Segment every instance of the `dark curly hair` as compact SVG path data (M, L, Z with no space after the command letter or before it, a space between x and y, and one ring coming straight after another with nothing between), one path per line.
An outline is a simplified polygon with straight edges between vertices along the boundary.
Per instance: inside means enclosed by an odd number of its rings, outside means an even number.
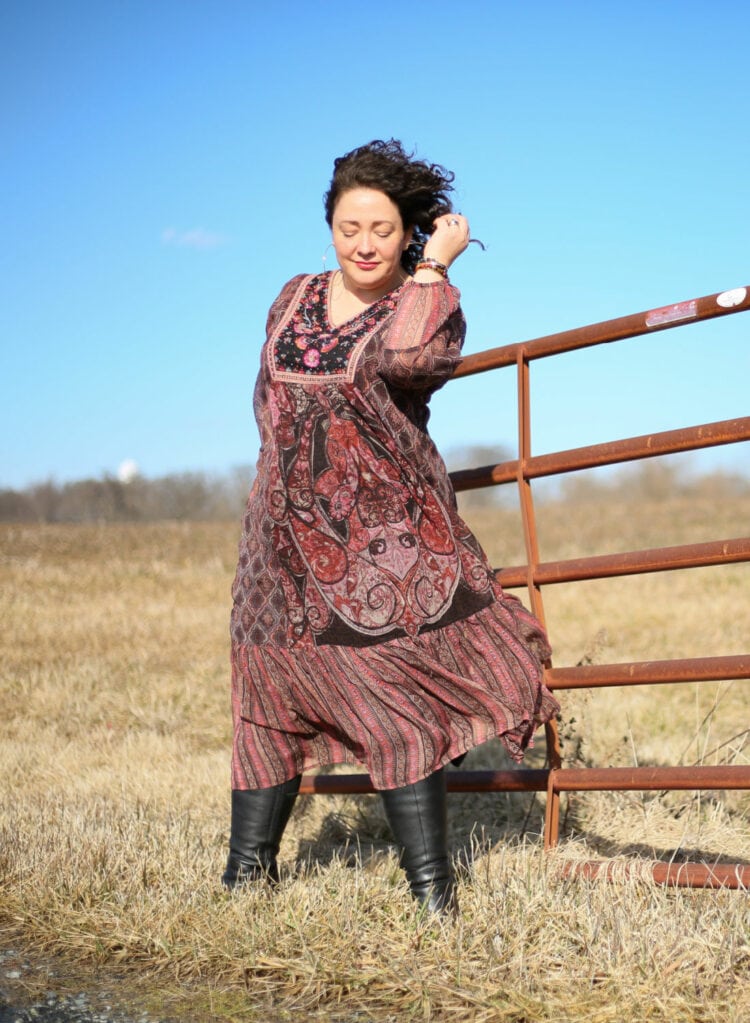
M405 151L400 141L391 139L387 141L374 140L336 159L330 186L324 197L326 223L331 227L336 204L343 193L358 188L371 188L383 192L399 208L404 229L413 228L412 242L402 255L401 264L408 273L412 273L422 254L424 246L433 231L433 222L437 217L453 211L448 193L453 191L454 174L440 165L416 159Z

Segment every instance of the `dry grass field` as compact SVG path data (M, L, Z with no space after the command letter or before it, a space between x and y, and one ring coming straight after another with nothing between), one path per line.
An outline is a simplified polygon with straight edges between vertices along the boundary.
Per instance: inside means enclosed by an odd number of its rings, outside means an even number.
M460 876L461 920L450 927L419 919L400 875L377 797L301 797L282 847L282 885L275 895L259 889L228 897L220 887L229 824L228 594L234 567L237 525L170 524L142 525L0 527L0 585L3 629L0 662L0 944L57 956L94 978L114 972L158 1018L275 1023L282 1020L379 1021L591 1021L595 1023L739 1023L750 1018L750 910L746 892L666 890L635 869L614 883L563 877L563 859L613 856L633 865L654 858L750 862L747 793L628 793L573 796L563 807L565 834L560 850L546 856L541 847L543 798L524 794L450 796L452 839ZM556 665L748 652L748 565L549 588L544 594ZM748 763L749 683L720 683L562 695L566 761L595 764ZM540 510L544 558L746 535L747 504L694 499L641 505L611 502L594 508L549 503ZM497 566L523 561L515 517L505 509L477 512L472 521ZM497 744L472 752L465 767L506 766ZM545 757L541 741L528 760L538 767Z

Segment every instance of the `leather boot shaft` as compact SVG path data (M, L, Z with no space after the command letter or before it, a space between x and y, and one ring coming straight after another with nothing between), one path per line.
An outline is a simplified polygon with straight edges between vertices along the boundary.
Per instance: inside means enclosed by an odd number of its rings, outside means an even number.
M232 790L230 852L222 882L226 888L232 889L246 882L265 879L275 885L279 879L277 857L282 837L298 794L301 778L298 776L288 781L268 788L251 790Z
M445 774L442 769L412 785L381 792L387 818L401 851L401 862L413 895L421 905L436 913L454 915L457 911L455 888L448 850L447 835L447 803Z

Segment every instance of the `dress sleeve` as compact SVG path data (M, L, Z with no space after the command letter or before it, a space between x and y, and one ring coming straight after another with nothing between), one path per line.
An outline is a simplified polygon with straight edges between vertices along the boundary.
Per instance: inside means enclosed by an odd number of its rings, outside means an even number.
M446 282L422 283L408 281L403 288L394 317L385 339L380 374L387 382L400 389L434 391L448 379L459 361L465 335L466 325L460 306L460 292Z

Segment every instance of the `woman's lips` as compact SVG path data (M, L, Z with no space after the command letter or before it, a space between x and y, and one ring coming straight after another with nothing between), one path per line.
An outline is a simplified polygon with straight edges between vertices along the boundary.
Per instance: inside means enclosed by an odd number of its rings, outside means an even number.
M377 262L357 262L356 265L360 270L373 270L378 266Z

